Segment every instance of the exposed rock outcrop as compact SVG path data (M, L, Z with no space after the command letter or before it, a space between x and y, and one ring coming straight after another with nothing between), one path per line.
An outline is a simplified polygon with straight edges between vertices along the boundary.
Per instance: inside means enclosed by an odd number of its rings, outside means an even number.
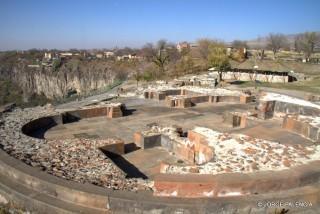
M101 89L113 83L117 76L117 73L108 62L98 61L82 61L77 59L73 59L63 63L59 68L55 69L51 67L46 67L42 66L38 67L28 67L27 63L19 62L11 66L4 66L0 65L0 73L2 77L5 77L17 83L22 89L26 96L34 93L37 94L42 94L50 99L64 97L71 93L85 94L93 90Z

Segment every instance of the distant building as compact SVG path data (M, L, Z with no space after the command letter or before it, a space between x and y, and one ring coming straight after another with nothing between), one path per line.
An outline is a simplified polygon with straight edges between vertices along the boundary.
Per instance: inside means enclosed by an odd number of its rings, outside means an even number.
M114 57L115 53L114 55L114 52L108 51L106 52L104 52L105 59L106 58Z
M176 47L179 52L182 52L183 48L184 49L190 48L190 47L189 43L185 42L181 42L179 43L178 43Z
M45 59L50 60L52 59L52 53L48 52L45 52L44 57Z
M231 56L231 54L233 47L232 46L228 46L226 52L227 56Z
M126 60L131 60L138 59L139 60L143 58L144 57L138 56L136 55L138 54L126 54L128 55L117 56L117 60L119 61Z
M103 58L103 54L96 54L96 58L100 58L99 59Z
M66 57L71 56L74 54L70 52L63 52L61 53L60 54L61 57Z
M190 48L197 48L199 45L196 43L190 43Z

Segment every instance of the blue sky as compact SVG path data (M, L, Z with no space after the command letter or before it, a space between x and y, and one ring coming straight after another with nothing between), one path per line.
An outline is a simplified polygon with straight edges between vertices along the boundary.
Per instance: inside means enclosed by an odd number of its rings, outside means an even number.
M16 49L49 48L67 49L72 48L106 48L130 46L139 47L147 42L154 42L163 38L173 42L184 41L194 41L199 38L215 38L230 41L237 39L250 39L266 35L271 32L288 34L306 31L320 31L320 0L212 0L0 0L0 50Z

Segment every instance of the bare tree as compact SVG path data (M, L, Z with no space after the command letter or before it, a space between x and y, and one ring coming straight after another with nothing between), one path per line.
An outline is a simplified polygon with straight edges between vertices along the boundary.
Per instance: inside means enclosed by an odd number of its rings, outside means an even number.
M158 50L162 50L166 49L167 45L168 45L167 40L163 39L162 39L158 41L157 44L157 48Z
M198 47L199 48L197 48L201 58L205 60L207 60L209 53L209 47L210 45L213 41L209 39L200 39L197 41Z
M320 43L320 37L317 33L313 32L305 32L305 33L297 35L295 38L295 47L296 51L301 52L301 51L304 52L307 58L310 58L311 54L314 53L314 49L316 45Z
M168 62L169 60L169 56L166 49L168 45L167 41L163 39L157 42L156 54L154 56L152 62L158 67L159 71L159 75L163 75L165 71L165 66Z
M282 34L273 34L271 33L268 38L267 41L267 48L268 48L273 51L274 57L274 58L276 57L276 53L282 48L284 48L288 46L288 42L286 37Z
M148 60L146 61L152 61L153 57L156 55L156 51L154 45L151 43L147 43L146 46L145 44L141 50L142 55Z
M136 81L136 86L138 89L138 84L139 82L142 78L142 76L139 70L137 69L133 74L133 76Z
M244 48L248 48L247 42L246 41L238 40L234 40L232 43L232 47L237 49Z

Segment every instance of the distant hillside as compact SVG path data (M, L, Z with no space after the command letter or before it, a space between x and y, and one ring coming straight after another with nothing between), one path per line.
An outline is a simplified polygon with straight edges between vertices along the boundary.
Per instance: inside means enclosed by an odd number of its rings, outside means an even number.
M262 48L266 46L267 44L267 40L268 36L263 36L265 37L260 37L256 39L250 40L247 41L247 46L248 44L249 48ZM294 47L294 43L295 37L299 34L287 34L289 35L285 35L289 43L290 47ZM317 33L320 37L320 32L318 32Z

